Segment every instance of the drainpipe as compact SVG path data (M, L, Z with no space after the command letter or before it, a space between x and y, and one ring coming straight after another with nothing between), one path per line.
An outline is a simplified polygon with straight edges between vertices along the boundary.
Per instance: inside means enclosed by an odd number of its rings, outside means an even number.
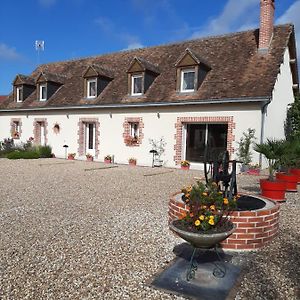
M265 118L267 106L270 104L271 100L270 98L268 101L264 102L261 108L261 130L260 139L260 143L263 143L264 141ZM261 168L262 164L262 155L260 152L259 157L259 165Z

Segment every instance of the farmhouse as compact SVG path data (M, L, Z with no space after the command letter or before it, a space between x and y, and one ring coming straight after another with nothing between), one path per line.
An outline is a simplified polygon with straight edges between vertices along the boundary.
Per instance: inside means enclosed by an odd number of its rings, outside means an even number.
M227 149L234 159L240 137L249 128L255 128L258 143L270 137L284 138L284 123L287 105L294 101L294 94L299 91L294 27L290 24L273 26L275 0L260 0L261 12L260 28L226 35L197 39L171 44L114 53L81 59L41 65L28 76L17 74L13 83L12 93L0 104L0 140L9 137L14 138L16 142L24 142L33 136L35 144L50 144L56 157L65 157L64 145L68 145L68 152L73 152L77 154L76 158L83 159L87 153L92 154L96 160L103 161L105 155L109 154L114 155L116 163L127 163L129 157L136 157L138 165L151 165L152 161L150 139L164 139L166 143L163 158L165 167L177 167L183 159L191 161L191 167L200 168L207 152L212 156ZM258 155L253 158L258 162Z

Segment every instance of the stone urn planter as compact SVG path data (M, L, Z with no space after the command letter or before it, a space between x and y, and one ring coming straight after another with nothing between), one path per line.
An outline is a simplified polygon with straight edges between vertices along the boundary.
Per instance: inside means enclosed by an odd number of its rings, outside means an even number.
M221 232L211 233L200 233L192 232L185 230L184 230L178 226L178 220L175 220L170 223L169 227L171 231L172 231L189 243L195 248L208 249L212 248L227 238L235 231L236 227L236 225L235 225L229 221L227 223L225 227L224 225L224 231L221 230L222 228L219 231Z
M297 176L293 174L288 174L283 172L280 172L276 173L276 178L285 182L286 184L286 191L289 192L297 192L297 188L298 178Z

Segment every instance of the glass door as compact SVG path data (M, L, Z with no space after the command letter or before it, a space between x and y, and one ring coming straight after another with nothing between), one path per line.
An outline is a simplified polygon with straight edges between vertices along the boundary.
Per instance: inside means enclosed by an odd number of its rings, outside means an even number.
M219 155L223 153L227 148L227 136L228 124L186 124L186 135L185 142L186 140L185 154L186 160L193 162L205 162L205 154L208 160L212 160L217 159Z
M86 154L88 153L94 156L95 156L95 124L93 123L86 123L85 129L86 145Z

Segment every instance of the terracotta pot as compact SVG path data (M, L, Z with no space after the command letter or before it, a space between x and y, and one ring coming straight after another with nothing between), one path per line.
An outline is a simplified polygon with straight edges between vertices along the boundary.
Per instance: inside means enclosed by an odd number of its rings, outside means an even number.
M76 159L72 156L68 156L68 160L74 160Z
M293 169L290 169L290 173L297 176L298 178L298 183L300 183L300 169L295 168L291 168Z
M280 172L276 173L276 178L279 180L285 181L286 183L286 191L291 192L297 192L297 188L298 178L296 175L284 173L285 172Z
M189 170L190 168L190 166L181 166L181 169L184 170Z
M260 179L260 181L261 195L267 198L278 201L285 201L286 182L284 181L274 180L276 181L271 181L267 179Z
M86 157L86 160L90 162L92 162L94 159L94 157Z
M234 232L236 228L236 225L232 224L232 226L233 226L231 230L217 233L195 233L187 231L177 228L173 223L177 221L173 221L169 226L170 230L177 234L186 241L188 242L196 248L209 249L213 247L218 244L224 240Z
M136 161L132 162L129 162L129 165L132 166L136 166Z
M111 162L111 160L105 159L104 162L106 164L110 164Z

